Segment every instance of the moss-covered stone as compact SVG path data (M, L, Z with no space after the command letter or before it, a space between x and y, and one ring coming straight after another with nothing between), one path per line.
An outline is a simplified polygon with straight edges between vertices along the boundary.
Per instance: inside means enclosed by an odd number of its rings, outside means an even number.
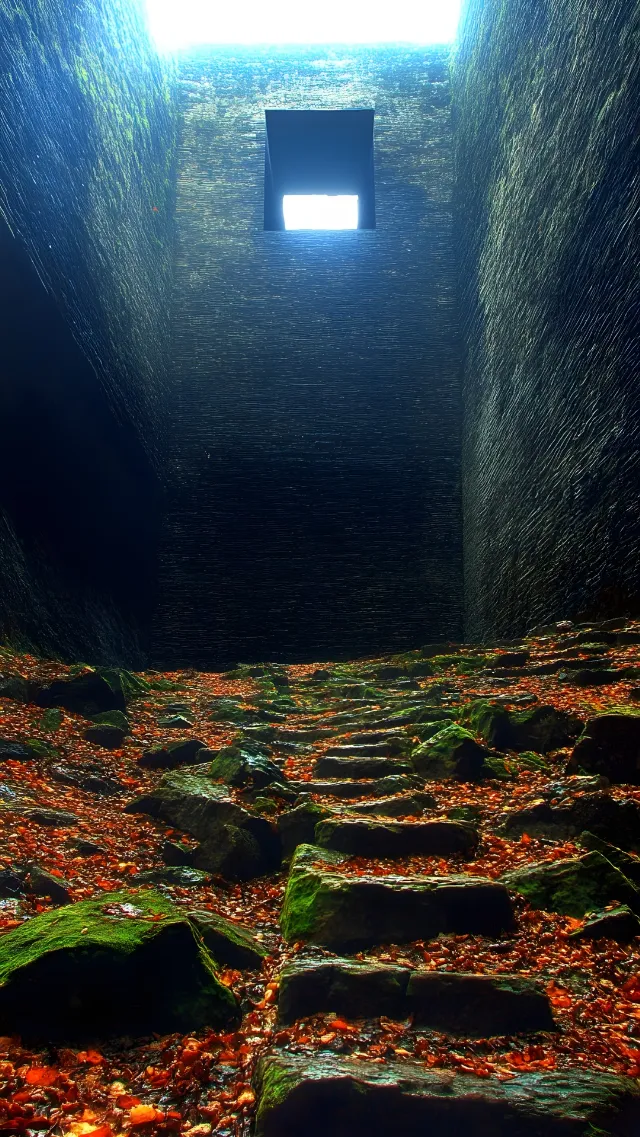
M441 819L421 821L386 821L365 817L335 817L318 822L315 831L315 842L318 846L335 850L349 855L376 858L396 858L415 855L451 856L457 854L472 855L479 843L479 834L473 826L459 821Z
M489 745L501 750L534 751L543 753L570 744L582 729L582 723L577 718L552 706L539 706L522 710L508 710L500 704L479 700L472 703L466 708L462 720L472 730L483 737Z
M238 969L258 969L268 955L268 951L249 929L216 913L205 910L189 910L188 917L197 929L210 953L216 962Z
M495 934L513 927L513 914L505 887L481 878L461 875L448 877L388 876L383 877L347 876L332 870L325 851L309 846L300 846L292 863L281 916L282 934L288 942L311 942L336 950L354 950L388 942L401 943L435 936L444 932Z
M152 891L113 893L41 914L0 938L0 1024L5 1032L48 1041L80 1041L124 1034L194 1030L206 1025L223 1027L239 1022L237 1004L232 992L218 981L210 954L194 935L188 920L163 896Z
M457 724L452 722L411 752L411 763L416 773L425 778L436 779L453 778L457 780L477 780L485 774L485 763L488 753L486 749L478 744L472 734Z
M329 1054L306 1055L275 1050L266 1053L259 1061L254 1081L258 1101L254 1137L326 1137L329 1133L338 1137L385 1137L400 1130L405 1137L471 1134L511 1137L629 1137L640 1126L640 1091L635 1079L579 1070L524 1073L510 1080L484 1079L447 1070L425 1069L424 1064L408 1060L378 1063Z
M594 851L583 856L529 866L509 872L501 877L501 881L508 887L524 896L533 907L579 918L592 911L615 901L628 904L634 910L640 909L640 891L602 854Z
M261 788L284 779L282 772L269 757L269 752L265 744L251 740L240 740L220 749L209 765L209 775L213 779L235 787L242 787L250 785Z
M211 752L206 749L205 743L198 739L191 738L187 739L182 738L143 752L139 760L139 765L152 769L174 769L180 766L196 763L200 752L204 752L203 761L207 760Z

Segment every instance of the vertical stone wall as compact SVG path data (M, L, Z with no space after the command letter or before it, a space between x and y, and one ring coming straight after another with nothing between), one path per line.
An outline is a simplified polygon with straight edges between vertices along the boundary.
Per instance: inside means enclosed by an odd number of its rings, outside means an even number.
M459 353L451 220L452 154L447 53L441 49L323 47L277 51L220 49L194 52L181 63L182 134L177 197L178 234L172 344L172 439L175 471L162 562L161 607L154 650L160 660L208 664L263 657L296 659L388 649L459 635L461 584L459 484ZM338 109L375 108L374 148L377 229L338 233L264 232L263 224L265 109Z
M471 638L519 634L531 625L554 618L640 610L640 400L638 396L638 220L640 213L638 154L640 8L633 0L467 0L453 80L457 158L457 208L465 345L464 515L467 633Z
M167 382L166 351L172 257L172 219L176 123L171 74L149 43L140 0L0 0L0 200L4 303L0 317L0 360L3 369L0 508L2 514L0 632L41 649L102 659L136 655L149 627L156 567L155 560Z

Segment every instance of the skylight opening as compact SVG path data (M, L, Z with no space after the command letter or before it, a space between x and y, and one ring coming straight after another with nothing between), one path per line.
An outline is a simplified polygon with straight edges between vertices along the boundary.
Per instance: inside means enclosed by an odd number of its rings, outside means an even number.
M207 0L146 0L151 35L160 51L170 52L207 44L276 44L281 45L399 43L422 45L451 43L456 37L461 0L392 0L352 0L348 5L342 0L317 0L313 3L303 3L299 0L275 0L270 5L258 0L225 5Z
M350 230L358 228L358 197L354 195L283 195L283 202L285 230Z

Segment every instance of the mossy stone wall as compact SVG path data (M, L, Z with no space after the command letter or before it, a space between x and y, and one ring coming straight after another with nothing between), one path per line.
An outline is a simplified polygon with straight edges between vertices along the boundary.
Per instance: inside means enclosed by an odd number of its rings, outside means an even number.
M321 47L299 49L202 49L181 61L180 79L183 126L178 181L171 418L175 479L171 489L162 566L162 594L155 648L158 661L229 665L239 660L334 657L409 646L460 635L461 563L459 484L459 353L451 208L452 158L447 50L441 49ZM265 109L344 109L373 107L377 229L338 233L272 232L263 228Z
M640 429L638 307L638 251L640 204L638 133L640 78L640 7L632 0L466 0L453 79L462 306L465 336L464 523L467 636L516 635L547 619L640 612Z
M172 222L176 126L172 73L150 45L143 16L143 0L0 0L0 216L7 297L0 315L0 347L3 369L0 510L0 564L4 578L0 606L0 634L42 650L106 661L132 660L145 641L153 593L167 385L166 354L172 257Z

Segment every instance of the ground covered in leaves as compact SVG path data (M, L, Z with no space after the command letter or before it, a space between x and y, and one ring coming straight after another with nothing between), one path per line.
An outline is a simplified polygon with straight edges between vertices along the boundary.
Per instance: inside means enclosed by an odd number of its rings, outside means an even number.
M27 1048L18 1037L0 1037L0 1128L9 1131L99 1137L128 1132L238 1135L249 1131L255 1099L251 1081L256 1059L274 1044L301 1053L327 1052L378 1061L417 1059L426 1065L507 1080L523 1070L575 1068L618 1072L640 1079L640 938L623 945L608 939L576 940L570 936L584 921L531 907L521 896L514 897L518 928L495 941L473 935L448 935L429 941L375 947L357 956L427 969L516 974L543 980L559 1031L528 1038L455 1039L383 1017L352 1022L333 1013L316 1015L284 1028L277 1021L278 974L306 945L284 943L278 926L287 868L267 876L236 883L220 875L186 886L155 883L180 909L216 912L249 927L269 953L260 971L221 970L222 981L236 992L244 1015L240 1030L119 1039L80 1050L67 1047ZM213 751L230 744L240 731L237 713L224 720L224 706L261 710L267 722L271 705L282 737L290 730L294 742L280 754L284 776L298 784L313 781L312 765L336 740L327 736L300 747L301 732L328 723L333 715L392 706L438 689L439 706L456 710L483 696L508 708L550 704L585 721L607 710L633 711L639 698L640 626L620 620L593 628L563 624L540 630L519 644L487 647L440 645L385 659L279 667L276 689L255 666L221 674L144 672L144 687L126 706L130 732L117 749L106 749L84 737L89 725L84 715L0 697L0 736L36 745L30 759L0 758L0 874L34 864L58 881L63 892L53 899L42 889L0 899L0 934L4 935L63 900L75 902L120 889L145 888L138 875L165 867L164 842L195 846L194 838L123 806L156 786L162 774L139 763L143 754L178 737L196 738ZM507 751L503 775L478 781L430 780L425 787L436 801L428 817L444 816L455 807L470 810L482 837L471 858L408 857L397 861L351 857L340 870L347 874L445 874L458 871L496 878L517 867L572 857L583 851L574 840L498 833L504 812L544 801L560 802L570 746L534 755L529 767ZM14 652L6 646L0 653L0 670L43 685L86 670ZM109 792L96 792L64 779L69 765L107 781ZM294 805L265 793L255 806L273 819ZM639 785L607 786L612 798L640 803ZM354 804L315 795L311 799L343 809Z

